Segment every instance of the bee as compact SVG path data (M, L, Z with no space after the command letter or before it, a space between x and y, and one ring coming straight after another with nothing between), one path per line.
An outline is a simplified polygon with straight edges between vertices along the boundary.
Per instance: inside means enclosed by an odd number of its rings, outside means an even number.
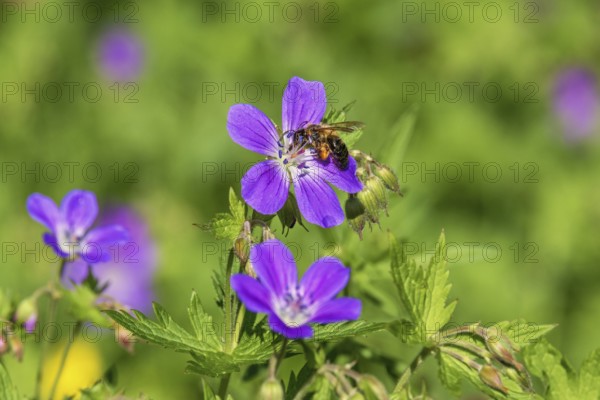
M311 124L301 128L293 132L293 138L294 144L299 145L307 144L316 150L318 156L321 160L325 160L331 155L334 162L339 169L344 170L348 169L348 159L349 155L347 147L337 132L344 132L349 133L364 128L364 123L356 121L344 121L344 122L317 124Z

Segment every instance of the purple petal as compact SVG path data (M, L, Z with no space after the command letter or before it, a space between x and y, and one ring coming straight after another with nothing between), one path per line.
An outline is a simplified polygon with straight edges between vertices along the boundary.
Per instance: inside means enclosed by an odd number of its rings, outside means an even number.
M63 258L67 258L74 255L67 252L63 251L62 247L59 244L57 238L54 234L49 233L45 233L43 236L44 243L51 247L59 257ZM69 244L65 244L65 248L69 249L73 249L74 243Z
M267 160L256 164L246 172L241 182L242 190L242 196L247 203L257 211L265 215L274 214L282 208L288 196L289 188L289 180L285 169L277 160Z
M69 231L78 237L83 236L86 231L91 227L98 213L98 206L95 194L89 191L79 190L71 190L61 202L61 211L62 217L67 224Z
M111 251L115 251L119 245L125 243L129 237L125 229L118 225L111 225L108 226L97 228L90 231L81 242L81 256L86 262L91 263L105 262L109 260L111 255Z
M289 81L284 92L282 102L282 121L283 131L295 130L304 125L320 123L325 113L326 107L326 94L324 86L320 81L306 81L298 77L293 77Z
M337 295L348 283L350 275L350 269L345 267L339 260L333 257L324 257L314 262L305 273L300 284L303 289L305 294L309 296L313 302L327 302Z
M249 150L268 156L277 156L279 148L278 145L279 136L276 128L272 121L261 111L252 105L246 104L237 104L229 108L227 120L227 128L230 136L234 142Z
M333 189L313 171L309 173L303 173L293 172L294 189L299 209L302 215L307 221L325 228L328 228L339 225L344 221L344 213Z
M318 171L317 174L326 181L330 183L339 189L348 193L357 193L362 190L363 185L356 175L356 170L357 166L354 158L349 157L348 164L348 168L345 170L341 170L329 157L326 161L316 160L310 163L310 167L314 167Z
M252 247L250 251L250 261L260 281L271 294L280 297L286 293L288 288L297 284L297 271L294 259L290 251L284 244L277 240L273 239L259 244Z
M266 288L255 279L243 274L236 274L231 277L231 285L234 290L240 299L249 310L256 313L271 313L270 299L270 295Z
M339 322L343 321L356 320L360 315L362 307L360 300L348 297L344 297L340 298L334 299L325 303L319 308L309 322L316 323L322 323L322 324Z
M23 324L24 329L29 333L30 333L34 332L37 324L37 314L33 313Z
M32 219L42 224L51 231L55 232L59 216L59 212L55 203L48 197L38 193L32 193L27 200L26 205L28 212Z
M562 71L556 80L554 92L554 110L560 121L563 126L567 139L574 140L579 140L592 134L598 122L598 108L600 105L600 96L598 92L596 78L592 72L586 69L580 68L573 68Z
M144 50L143 43L134 33L122 28L108 30L100 40L98 51L99 63L104 73L108 79L123 82L137 80L143 68L144 60Z
M312 328L308 325L303 325L296 327L289 327L274 314L270 314L268 321L270 326L273 331L282 335L289 339L296 339L311 338L314 333Z
M61 280L64 286L70 288L73 286L72 281L76 284L80 284L84 281L88 274L88 265L85 261L80 258L76 259L76 260L69 262L65 265L64 272Z

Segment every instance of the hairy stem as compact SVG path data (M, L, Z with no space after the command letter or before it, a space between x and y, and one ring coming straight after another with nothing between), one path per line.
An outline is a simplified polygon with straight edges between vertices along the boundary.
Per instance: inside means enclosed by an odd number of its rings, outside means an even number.
M408 384L411 377L416 370L423 361L432 353L432 348L424 347L419 354L415 357L411 363L405 370L399 379L398 383L394 389L394 392L399 392Z
M235 255L233 247L229 251L228 259L226 267L224 295L224 320L226 325L225 338L225 344L224 349L226 353L231 353L234 347L233 343L233 339L235 335L235 316L233 310L233 306L230 279L232 274ZM229 382L231 377L231 373L228 373L221 378L218 393L221 399L226 399Z

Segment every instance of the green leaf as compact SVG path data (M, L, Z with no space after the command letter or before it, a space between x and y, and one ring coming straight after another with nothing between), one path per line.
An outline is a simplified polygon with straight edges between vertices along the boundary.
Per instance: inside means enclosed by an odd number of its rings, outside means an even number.
M456 305L456 301L446 304L451 285L448 281L449 272L445 257L445 237L443 231L436 247L436 251L428 266L417 265L414 260L408 260L394 237L390 234L391 250L391 273L403 304L410 317L410 321L413 325L410 335L404 337L407 342L428 345L433 344L436 334L450 319Z
M97 294L93 290L86 286L82 285L77 285L70 289L62 288L61 293L63 299L67 304L69 312L77 319L83 321L89 321L99 326L107 328L111 326L110 322L102 313L98 308L96 304L97 298Z
M5 400L17 400L22 399L18 391L12 382L8 372L5 367L4 364L0 363L0 399Z
M377 323L358 320L360 321L355 321L313 326L315 334L311 341L328 341L342 339L348 337L353 337L383 330L387 327L387 323Z
M242 229L245 218L245 211L244 202L238 199L233 188L230 188L229 195L229 213L218 213L209 224L202 226L203 229L212 232L215 237L219 240L224 240L235 241Z
M540 338L556 327L556 324L539 324L528 322L522 319L518 320L510 321L504 321L493 324L498 328L498 333L506 336L511 342L514 348L518 351L531 344L538 342Z
M341 110L329 109L323 119L323 122L328 124L347 121L347 112L354 106L355 102L351 102L342 108ZM355 148L353 147L359 140L363 133L363 129L358 129L351 132L338 132L343 141L349 149Z
M578 375L572 368L560 352L545 339L542 339L536 343L525 348L525 362L531 373L541 378L547 387L546 398L550 400L595 400L600 398L600 349L596 350L584 361Z
M221 349L221 343L219 338L216 333L212 317L204 311L199 299L197 293L193 290L188 310L188 314L197 338L200 340L205 341L212 347L216 349Z

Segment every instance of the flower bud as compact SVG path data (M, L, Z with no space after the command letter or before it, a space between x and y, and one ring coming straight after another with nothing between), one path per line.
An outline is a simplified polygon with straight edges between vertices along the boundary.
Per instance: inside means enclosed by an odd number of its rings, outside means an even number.
M366 186L371 192L375 197L377 201L377 205L380 210L384 210L387 215L387 199L385 195L385 187L379 178L373 176L367 180Z
M278 216L283 226L283 233L287 227L288 230L295 226L297 221L300 226L304 226L302 220L300 211L298 207L297 202L293 194L290 193L283 207L277 212L277 216Z
M358 199L364 207L366 211L369 221L373 222L378 223L378 219L377 217L379 209L378 204L378 200L375 194L366 186L362 191L357 194Z
M384 165L379 165L374 168L374 174L381 179L386 188L396 193L400 193L400 188L398 179L395 173L388 167Z
M282 386L280 382L275 378L270 377L261 386L258 398L261 400L284 400L284 391Z
M37 307L36 303L33 298L26 298L19 304L15 313L15 318L16 322L22 324L27 332L34 331L37 320Z
M523 365L518 362L515 358L511 351L511 346L504 337L497 338L487 339L485 342L488 349L494 356L497 360L505 364L514 367L518 371L523 371Z
M479 372L479 376L482 382L493 389L497 390L505 394L508 394L508 389L503 385L500 374L497 369L490 365L484 365Z
M2 334L4 333L0 334L0 356L1 356L7 353L9 349L9 347L8 343L4 334Z
M346 219L351 220L357 218L365 213L365 208L358 198L354 195L350 195L346 201L345 206Z
M22 341L15 335L11 335L9 339L10 345L11 350L17 361L21 362L23 358L24 348Z
M129 353L133 353L136 340L132 332L121 326L122 325L115 324L115 338L120 347L121 347Z

